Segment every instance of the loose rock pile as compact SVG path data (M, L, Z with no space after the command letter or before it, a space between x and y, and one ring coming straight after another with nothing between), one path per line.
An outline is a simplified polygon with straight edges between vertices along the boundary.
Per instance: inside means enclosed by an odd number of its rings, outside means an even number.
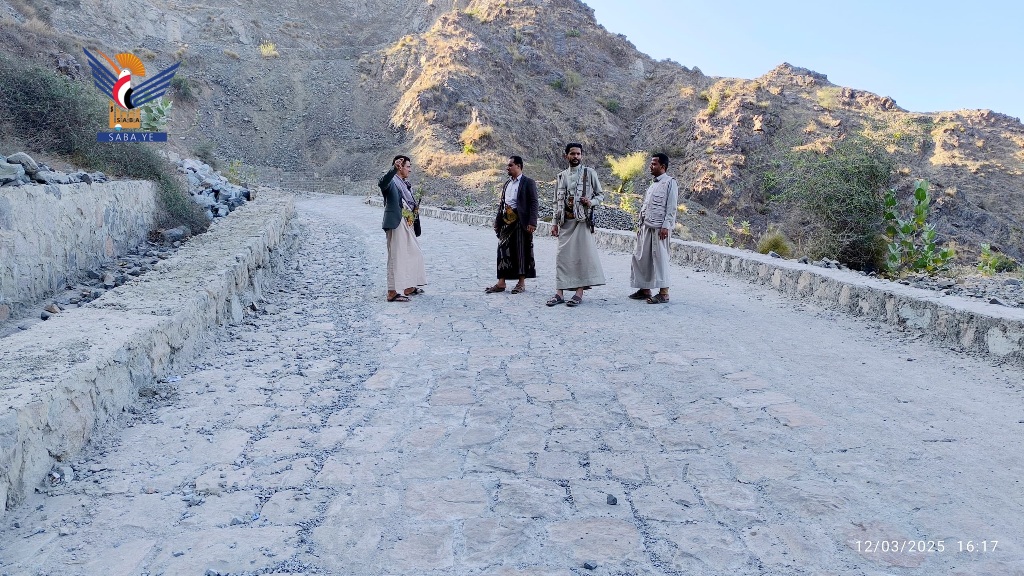
M0 186L16 186L36 184L65 184L82 183L89 184L107 182L107 177L101 172L88 173L84 171L80 171L69 174L55 170L43 163L38 163L24 152L19 152L8 157L0 156Z
M203 162L193 159L181 159L176 162L179 171L186 175L189 191L194 201L205 209L209 219L226 216L234 209L253 199L254 195L250 189L233 184L219 172Z
M147 242L136 249L98 268L86 271L84 277L63 291L56 294L44 303L38 319L46 320L70 308L79 307L100 297L107 291L124 284L130 280L152 270L160 261L171 257L179 246L180 242L162 244ZM17 329L25 330L31 327L32 318L17 322ZM1 337L5 330L0 330Z
M981 300L991 304L1024 308L1024 282L1019 275L1005 273L992 276L985 276L979 275L956 278L913 276L900 280L901 284L939 292L944 295L953 295L977 300Z

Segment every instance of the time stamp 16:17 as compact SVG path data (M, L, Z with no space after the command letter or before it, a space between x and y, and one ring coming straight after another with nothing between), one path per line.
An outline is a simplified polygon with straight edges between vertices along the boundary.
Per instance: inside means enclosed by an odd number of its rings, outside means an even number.
M998 540L982 540L978 541L968 540L947 541L943 540L856 540L851 543L858 553L870 554L875 553L942 553L946 552L969 553L988 553L995 552L998 546Z

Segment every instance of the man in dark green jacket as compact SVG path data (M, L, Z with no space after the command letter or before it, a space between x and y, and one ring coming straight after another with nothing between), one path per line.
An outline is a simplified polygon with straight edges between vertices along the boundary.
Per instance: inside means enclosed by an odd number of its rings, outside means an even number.
M392 302L409 302L408 296L425 292L419 287L426 284L423 255L412 229L412 220L418 211L418 207L407 179L411 172L411 161L407 156L399 155L394 158L392 168L377 182L384 199L384 209L382 228L386 231L388 250L388 290L387 301ZM402 294L397 291L399 287L403 288Z

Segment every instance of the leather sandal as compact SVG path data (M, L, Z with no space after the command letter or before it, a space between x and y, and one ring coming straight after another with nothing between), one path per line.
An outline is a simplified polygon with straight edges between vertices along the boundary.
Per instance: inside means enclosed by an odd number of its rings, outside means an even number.
M574 307L580 305L583 300L580 296L575 295L566 302L566 306L570 307Z
M410 298L409 297L399 293L387 298L387 302L409 302Z
M628 296L628 298L636 300L645 300L651 296L650 291L646 291L641 289L633 293Z
M517 284L511 291L512 294L519 294L525 292L526 292L526 286L524 285L519 285Z
M649 304L665 304L669 303L669 296L661 294L657 294L647 298L646 302Z
M551 307L556 305L566 303L562 296L556 295L546 301L546 306Z
M498 293L506 291L504 286L493 285L485 288L485 293Z

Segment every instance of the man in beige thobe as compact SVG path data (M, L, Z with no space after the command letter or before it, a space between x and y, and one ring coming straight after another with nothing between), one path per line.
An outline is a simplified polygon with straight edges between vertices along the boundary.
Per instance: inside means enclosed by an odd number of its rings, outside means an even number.
M676 181L666 173L669 162L667 155L658 152L651 157L650 172L654 179L646 193L640 213L636 247L631 261L631 286L639 289L628 297L632 299L643 300L650 304L661 304L669 302L669 245L676 218L678 198L678 187ZM659 294L652 295L653 288L659 288Z

